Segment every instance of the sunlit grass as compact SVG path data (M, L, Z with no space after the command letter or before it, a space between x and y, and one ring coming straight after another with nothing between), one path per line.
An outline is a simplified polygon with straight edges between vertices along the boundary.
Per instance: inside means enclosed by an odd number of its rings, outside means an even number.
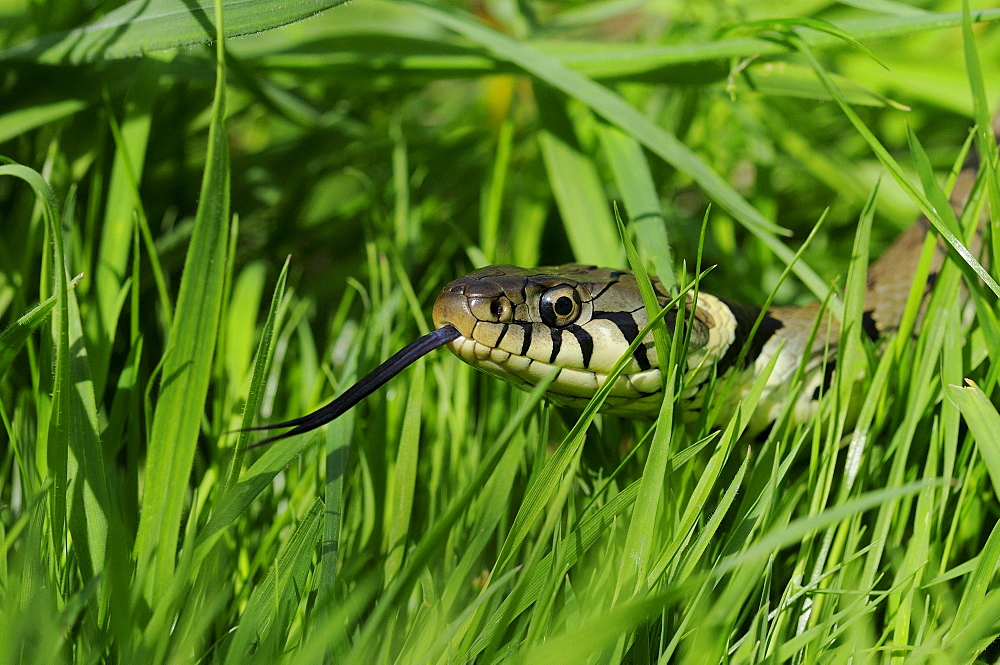
M195 43L213 14L158 24L156 0L113 13L150 18L153 31L111 29L35 43L99 19L91 5L59 1L0 24L0 230L0 663L105 662L586 663L719 662L991 662L1000 632L997 413L1000 341L994 294L957 260L941 270L926 310L912 297L902 337L873 345L858 332L866 266L924 208L937 226L968 242L984 203L1000 201L995 150L982 131L972 141L986 157L970 209L953 218L943 197L974 120L985 123L999 90L1000 33L975 6L964 26L960 5L946 2L919 9L895 3L732 5L597 3L440 5L362 0L256 36L119 61L173 35ZM697 289L756 304L807 302L821 296L844 323L840 369L814 418L796 423L788 406L762 435L745 433L766 374L751 387L714 383L716 407L738 388L750 391L735 416L720 427L688 422L669 399L655 423L564 411L475 371L443 351L426 358L342 418L310 434L246 452L256 436L235 430L312 411L429 327L429 307L443 283L484 263L550 264L571 261L643 265L681 286L705 270ZM290 10L281 3L220 3L235 25L268 29ZM626 221L636 252L618 235L616 212ZM822 224L799 258L795 250L820 220Z

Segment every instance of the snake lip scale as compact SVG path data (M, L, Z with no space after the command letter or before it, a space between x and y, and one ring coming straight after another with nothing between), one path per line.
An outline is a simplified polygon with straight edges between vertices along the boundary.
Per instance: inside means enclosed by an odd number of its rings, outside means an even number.
M253 427L247 430L291 429L258 442L251 448L316 429L343 414L422 356L442 346L475 367L521 387L531 387L557 367L559 371L545 395L555 403L582 408L606 381L613 367L649 320L633 272L572 263L568 265L528 269L507 265L485 266L444 286L433 307L434 330L407 345L327 405L293 420ZM817 398L831 382L840 330L839 323L818 305L761 308L737 303L702 292L695 298L689 294L685 303L688 340L682 404L687 415L697 415L713 377L737 378L728 404L717 410L715 425L729 418L754 380L773 363L747 431L759 431L775 420L793 397L792 416L803 421L815 410ZM899 328L930 223L921 217L869 268L861 327L873 341ZM601 411L632 417L656 417L662 400L660 364L651 334L641 341L612 388ZM955 182L950 201L957 214L962 211L975 181L978 161L972 154ZM947 252L946 244L938 240L923 295L925 304ZM661 309L673 298L656 277L649 278ZM801 366L804 370L802 388L792 396L791 378ZM669 331L675 327L678 316L676 309L663 318ZM982 243L978 233L969 248L978 256ZM994 119L994 133L1000 133L1000 117Z

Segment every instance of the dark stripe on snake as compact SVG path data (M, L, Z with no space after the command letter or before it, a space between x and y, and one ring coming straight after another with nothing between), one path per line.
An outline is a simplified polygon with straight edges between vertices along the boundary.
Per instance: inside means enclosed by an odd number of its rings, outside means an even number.
M528 351L531 345L533 328L532 324L523 324L519 324L523 332L523 338L522 347L519 355L525 358L528 354Z
M549 364L555 364L558 355L561 349L562 341L562 329L552 327L550 331L552 343L552 350L550 355Z
M493 346L496 348L500 348L501 342L507 333L509 328L509 324L502 324L503 326L502 330Z
M639 331L638 325L630 312L612 311L611 312L595 313L593 318L609 320L617 326L628 344L632 343L638 335ZM648 358L646 348L640 345L634 353L633 356L642 371L650 370L652 366Z
M837 363L835 358L831 358L826 361L823 368L824 376L822 385L815 388L812 396L812 400L817 400L824 394L828 392L832 385L834 380L836 367Z
M639 330L638 326L630 312L614 311L607 311L603 312L594 312L593 319L603 319L611 321L619 330L628 344L631 344L637 337Z
M581 349L582 357L582 364L585 369L589 368L593 352L593 338L583 328L576 324L572 324L566 327L566 330L573 334L577 341Z
M653 280L652 284L654 292L659 298L669 300L670 298L669 294L664 291L661 283L657 280Z
M747 367L753 364L760 355L766 342L784 326L779 320L769 315L764 316L752 339L750 335L761 311L758 307L736 303L720 298L721 302L728 307L736 322L736 328L733 341L716 364L716 374L720 376L735 365L744 346L748 347L743 360L742 367Z
M881 333L873 316L873 310L865 310L862 315L862 329L865 333L873 342L879 340Z
M652 368L651 362L648 360L647 350L645 346L640 345L632 355L643 372Z

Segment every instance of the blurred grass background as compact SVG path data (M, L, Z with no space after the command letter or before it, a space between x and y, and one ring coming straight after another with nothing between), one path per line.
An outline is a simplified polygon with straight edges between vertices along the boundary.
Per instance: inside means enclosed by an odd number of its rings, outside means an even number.
M628 662L988 662L997 658L997 457L995 298L983 290L971 329L956 300L958 269L942 274L930 327L881 356L857 346L867 409L852 435L837 387L821 417L804 424L781 422L765 437L742 439L739 419L723 432L601 417L590 427L438 352L326 429L246 455L238 427L300 415L317 407L429 327L429 307L442 284L484 263L627 265L614 222L615 202L661 276L693 266L707 209L704 290L744 302L809 302L865 265L852 249L860 216L874 258L917 216L917 204L893 182L787 36L800 34L867 127L916 182L934 174L943 183L982 108L1000 92L1000 11L975 3L964 40L960 2L648 2L644 1L419 3L360 0L345 5L224 2L225 49L202 45L217 29L211 2L4 1L0 9L0 325L0 662ZM781 281L786 259L825 214L825 221L789 280ZM930 164L913 158L907 131L919 138ZM971 376L980 388L948 389Z

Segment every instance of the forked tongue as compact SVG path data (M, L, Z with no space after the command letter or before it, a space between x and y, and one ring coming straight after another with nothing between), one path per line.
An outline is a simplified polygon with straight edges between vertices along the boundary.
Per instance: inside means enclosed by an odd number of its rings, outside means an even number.
M456 339L460 334L454 326L446 325L419 338L396 353L328 404L309 414L283 422L247 428L242 431L257 431L279 429L289 427L293 429L265 439L252 445L248 449L264 445L282 439L310 431L334 420L356 405L395 376L401 371L426 354Z

